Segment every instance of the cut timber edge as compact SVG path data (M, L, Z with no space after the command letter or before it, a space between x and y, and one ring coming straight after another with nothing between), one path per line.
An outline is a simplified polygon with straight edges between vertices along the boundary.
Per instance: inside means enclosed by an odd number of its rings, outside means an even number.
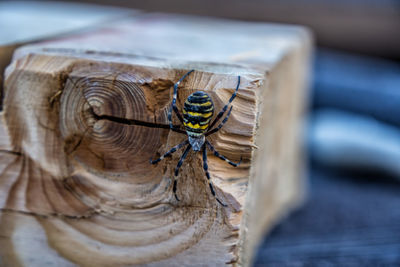
M4 108L3 152L0 156L2 175L0 187L0 246L4 249L0 254L6 265L26 265L32 258L43 265L119 266L134 265L158 266L195 265L222 266L226 264L249 267L256 247L266 230L291 209L300 204L304 196L302 174L303 170L300 140L311 39L305 31L299 28L287 35L297 34L301 36L274 57L267 57L264 62L245 62L249 57L246 53L235 57L235 62L215 60L211 62L164 57L156 53L156 58L127 52L115 53L103 50L88 50L74 48L70 40L41 45L29 46L18 50L6 73ZM167 115L172 96L172 85L190 69L196 69L179 87L177 107L182 107L187 96L197 90L204 90L213 98L216 114L228 100L237 85L237 75L241 76L240 88L228 123L209 140L221 154L234 161L243 157L243 163L237 169L209 154L209 169L218 197L229 205L225 208L218 204L210 193L202 165L201 153L190 153L180 171L178 178L178 191L181 201L176 201L172 193L173 172L182 152L178 152L154 166L148 160L163 153L186 138L165 128L150 127L155 124L168 126ZM81 42L90 45L91 39ZM120 51L112 45L112 51ZM175 116L173 124L179 124Z

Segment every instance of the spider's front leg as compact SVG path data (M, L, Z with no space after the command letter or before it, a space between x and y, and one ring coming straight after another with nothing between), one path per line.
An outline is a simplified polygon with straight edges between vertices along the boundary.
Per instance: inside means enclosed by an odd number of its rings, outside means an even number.
M241 157L239 162L237 163L231 161L222 155L217 152L214 147L213 147L209 141L206 141L206 145L208 145L215 156L222 160L226 161L226 162L235 167L239 166L242 160L242 157Z
M159 158L155 160L152 160L150 157L150 162L151 164L155 164L161 161L162 160L166 157L171 155L171 154L175 152L179 149L188 144L189 142L190 141L186 140L185 141L175 146Z
M214 187L210 177L210 175L208 171L207 156L207 152L206 145L203 145L203 168L206 174L207 179L209 184L210 189L212 194L216 199L222 206L227 207L227 205L222 202L216 195Z
M187 155L191 148L191 145L189 144L182 155L175 169L174 175L173 192L177 201L180 201L176 193L177 189L177 177L179 173L179 170L183 163ZM187 142L189 142L188 140Z

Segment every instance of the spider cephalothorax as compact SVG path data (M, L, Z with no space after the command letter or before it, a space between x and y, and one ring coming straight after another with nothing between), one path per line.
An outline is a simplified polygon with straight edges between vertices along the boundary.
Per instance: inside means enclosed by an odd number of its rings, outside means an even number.
M173 187L173 191L175 198L179 201L176 193L177 185L177 177L180 168L188 153L192 149L196 152L202 150L203 154L203 168L207 177L212 194L221 205L227 206L217 198L215 192L208 170L207 159L207 147L219 158L227 162L236 168L240 163L234 163L218 153L212 145L206 139L206 137L218 131L227 122L232 110L232 105L223 121L217 127L213 128L213 127L221 118L225 113L229 105L236 96L240 83L240 76L238 76L238 82L235 90L228 102L217 115L213 121L211 122L212 117L214 113L214 106L211 97L203 91L197 91L188 96L184 104L183 111L183 119L176 105L177 92L179 84L194 70L191 70L184 75L174 86L174 91L172 103L168 114L168 118L171 130L180 133L187 134L188 139L174 147L159 158L155 160L149 160L153 165L175 152L182 147L187 146L181 157L175 169L175 177ZM172 110L175 112L178 118L185 128L185 131L175 127L172 123Z

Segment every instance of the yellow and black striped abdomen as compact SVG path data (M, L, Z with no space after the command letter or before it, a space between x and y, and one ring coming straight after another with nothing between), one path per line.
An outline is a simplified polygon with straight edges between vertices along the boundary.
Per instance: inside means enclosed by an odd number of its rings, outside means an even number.
M187 134L192 137L199 137L203 135L207 130L214 111L214 106L211 97L206 93L201 91L197 91L190 95L186 100L184 104L183 115L184 120L184 124Z

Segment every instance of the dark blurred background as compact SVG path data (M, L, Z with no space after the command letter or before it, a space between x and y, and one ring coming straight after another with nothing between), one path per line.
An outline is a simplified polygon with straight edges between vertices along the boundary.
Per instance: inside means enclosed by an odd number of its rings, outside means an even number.
M186 0L171 0L167 1L159 0L88 0L75 2L83 2L110 5L140 9L147 11L156 11L219 17L255 21L301 24L311 28L316 36L316 40L319 45L351 52L384 57L392 59L400 59L400 36L399 32L400 18L400 1L392 0L338 0L334 1L324 0L282 0L278 1L268 0L204 0L200 1Z
M205 0L199 1L169 0L126 1L88 0L83 2L154 11L202 15L256 21L285 23L305 25L312 29L316 41L307 141L309 159L310 193L307 203L276 226L260 246L254 266L400 266L400 1L388 0L284 0L280 1L264 0Z

